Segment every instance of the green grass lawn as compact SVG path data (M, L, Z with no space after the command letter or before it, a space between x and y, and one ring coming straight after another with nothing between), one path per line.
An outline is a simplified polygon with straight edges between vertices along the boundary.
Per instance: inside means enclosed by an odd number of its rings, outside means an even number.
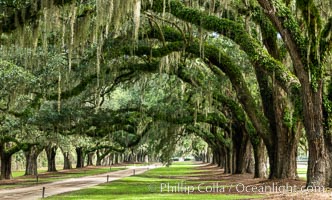
M307 170L307 168L298 168L297 171L298 175L300 179L306 180Z
M70 200L77 199L101 200L108 199L130 200L131 199L153 200L158 199L182 199L198 199L196 200L205 199L223 199L227 200L234 199L259 198L262 196L254 195L256 196L251 195L223 194L221 190L218 194L213 194L202 189L200 193L198 190L198 185L204 182L197 180L186 181L186 176L189 177L193 173L198 174L204 170L200 170L194 169L195 165L192 164L188 163L175 163L171 167L167 167L152 169L149 171L139 175L127 177L110 183L100 185L86 189L50 197L47 199L55 200L66 199ZM205 185L215 189L222 188L221 181L219 186L213 185L208 181L204 181ZM195 195L187 190L187 189L195 191Z
M12 174L13 178L15 178L19 177L24 176L25 172L26 171L13 171ZM43 173L47 171L48 170L42 169L37 171L39 172L37 173Z

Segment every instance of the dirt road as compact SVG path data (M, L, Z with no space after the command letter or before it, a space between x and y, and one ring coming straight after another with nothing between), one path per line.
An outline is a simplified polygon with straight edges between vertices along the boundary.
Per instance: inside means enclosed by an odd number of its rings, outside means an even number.
M107 175L109 175L109 181L112 181L133 175L134 174L140 174L152 168L156 168L155 164L154 166L130 167L128 169L97 175L89 176L78 178L73 178L46 184L41 184L34 186L21 188L13 189L0 190L0 200L17 200L21 199L28 200L34 200L42 198L43 187L45 187L45 197L72 191L80 190L81 189L91 187L103 183L107 182Z

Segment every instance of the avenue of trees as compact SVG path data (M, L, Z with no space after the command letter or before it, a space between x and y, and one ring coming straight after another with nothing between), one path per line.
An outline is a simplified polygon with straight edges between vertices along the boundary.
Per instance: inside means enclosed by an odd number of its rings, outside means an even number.
M55 154L59 147L64 156L64 168L71 168L71 152L76 151L76 167L92 164L92 156L97 155L96 165L115 163L123 161L161 161L169 164L175 151L184 153L192 151L198 159L217 164L228 173L252 173L257 177L297 179L296 160L300 146L308 149L307 186L332 186L332 70L332 2L313 0L15 0L0 0L0 139L1 179L11 179L11 161L13 154L23 150L26 161L26 175L35 175L37 171L37 157L44 149L47 155L48 171L56 171Z

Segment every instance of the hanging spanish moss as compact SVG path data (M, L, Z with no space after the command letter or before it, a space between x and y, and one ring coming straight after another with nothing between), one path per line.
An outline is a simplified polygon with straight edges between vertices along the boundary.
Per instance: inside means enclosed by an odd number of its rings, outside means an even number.
M71 6L70 14L69 19L70 17L70 42L68 50L68 69L69 73L71 72L72 62L72 56L74 43L74 39L75 27L74 29L76 18L76 14L77 8L73 3Z
M133 14L134 18L133 16L134 24L134 40L137 40L138 38L138 34L140 25L141 5L141 0L134 0L133 7L134 7L133 10L134 10Z
M42 33L43 33L42 36L42 42L43 46L44 54L47 54L48 50L48 34L49 28L48 30L48 25L47 21L48 22L50 18L49 17L49 13L48 15L49 10L47 9L45 9L43 15L43 20L44 24L43 22Z
M107 18L111 21L111 20L113 17L114 4L113 1L108 1L108 7L107 5L108 9L108 14ZM108 37L109 33L110 25L110 23L107 23L105 27L105 37Z
M97 82L97 88L101 87L100 86L100 70L101 54L102 49L103 37L101 33L98 41L97 44L97 51L96 60L97 58L96 62L96 66Z
M200 26L199 31L199 35L200 37L199 42L199 46L200 58L204 58L204 41L205 43L204 38L204 32L202 28Z
M58 100L57 104L58 102L57 107L57 111L60 112L61 110L61 91L62 93L61 84L61 80L62 78L61 73L59 70L58 79L58 99L56 100Z
M164 73L168 74L177 72L179 64L181 61L181 56L182 52L173 52L168 55L162 58L160 62L159 69L159 74Z

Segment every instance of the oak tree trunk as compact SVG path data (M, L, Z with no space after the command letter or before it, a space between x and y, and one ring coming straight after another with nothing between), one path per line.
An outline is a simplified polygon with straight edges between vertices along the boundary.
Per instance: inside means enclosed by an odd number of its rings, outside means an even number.
M253 146L254 153L255 165L254 178L266 178L266 172L267 174L266 167L266 155L265 146L261 138L258 143L254 143Z
M308 141L309 157L308 163L307 178L307 186L326 186L326 165L328 164L327 160L328 156L326 151L324 139L323 124L322 99L322 83L320 80L317 87L317 91L313 91L310 83L302 86L303 94L303 103L304 107L303 111L304 119L304 124Z
M22 147L15 145L17 146L13 145L13 146L9 143L1 142L0 144L0 148L1 166L1 173L0 180L3 179L11 179L12 177L11 169L12 155L22 149L20 148Z
M114 164L119 164L119 154L117 153L115 153L114 158Z
M224 160L223 158L224 162L224 173L227 174L231 174L232 172L232 153L230 153L230 150L226 147L222 148L224 149Z
M109 165L110 161L109 163L110 157L108 154L107 156L105 156L102 160L101 164L104 166L105 166Z
M109 155L110 151L109 149L99 149L101 150L97 150L96 155L97 155L97 159L96 164L97 166L101 166L102 165L102 161Z
M52 146L50 145L45 148L45 149L47 157L48 165L48 170L46 171L50 172L54 172L57 171L56 168L55 155L56 157L56 151L58 147L56 146Z
M34 175L34 176L38 174L37 167L38 169L37 163L37 159L40 153L42 152L43 148L44 147L32 146L26 151L24 151L24 154L26 159L25 176L30 175Z
M87 166L92 166L93 164L93 158L95 154L95 152L91 152L87 154L88 158L87 156Z
M269 179L275 178L280 179L297 179L297 174L296 170L297 166L296 160L297 152L297 145L302 132L301 127L301 122L293 122L288 119L288 122L285 118L287 107L287 103L285 100L285 95L279 88L275 88L275 94L273 99L275 119L275 123L274 127L276 128L274 140L272 149L269 153L269 158L273 163L271 163ZM290 113L287 114L290 115Z
M220 161L219 162L220 158L221 160L219 152L217 150L213 150L212 163L213 164L215 164L219 166L220 167L219 165Z
M7 154L2 151L1 152L1 173L0 180L8 179L12 179L11 164L12 159L12 155Z
M234 152L235 150L234 156L236 164L235 165L235 173L238 174L242 174L248 172L247 170L250 164L250 161L252 157L251 142L250 144L249 135L243 130L238 130L235 132L237 132L236 136L234 138Z
M75 149L77 156L76 168L83 168L84 166L84 154L83 147L76 147Z
M110 157L110 165L113 165L114 163L114 161L115 153L112 153Z
M103 154L101 150L97 150L96 154L97 158L96 161L96 166L101 166L102 159L105 158L101 155Z
M72 169L72 163L70 159L70 153L68 152L63 152L64 161L64 165L63 169Z
M328 158L327 156L326 167L326 185L330 187L332 187L332 136L330 132L329 130L329 132L325 134L325 141L327 152Z

